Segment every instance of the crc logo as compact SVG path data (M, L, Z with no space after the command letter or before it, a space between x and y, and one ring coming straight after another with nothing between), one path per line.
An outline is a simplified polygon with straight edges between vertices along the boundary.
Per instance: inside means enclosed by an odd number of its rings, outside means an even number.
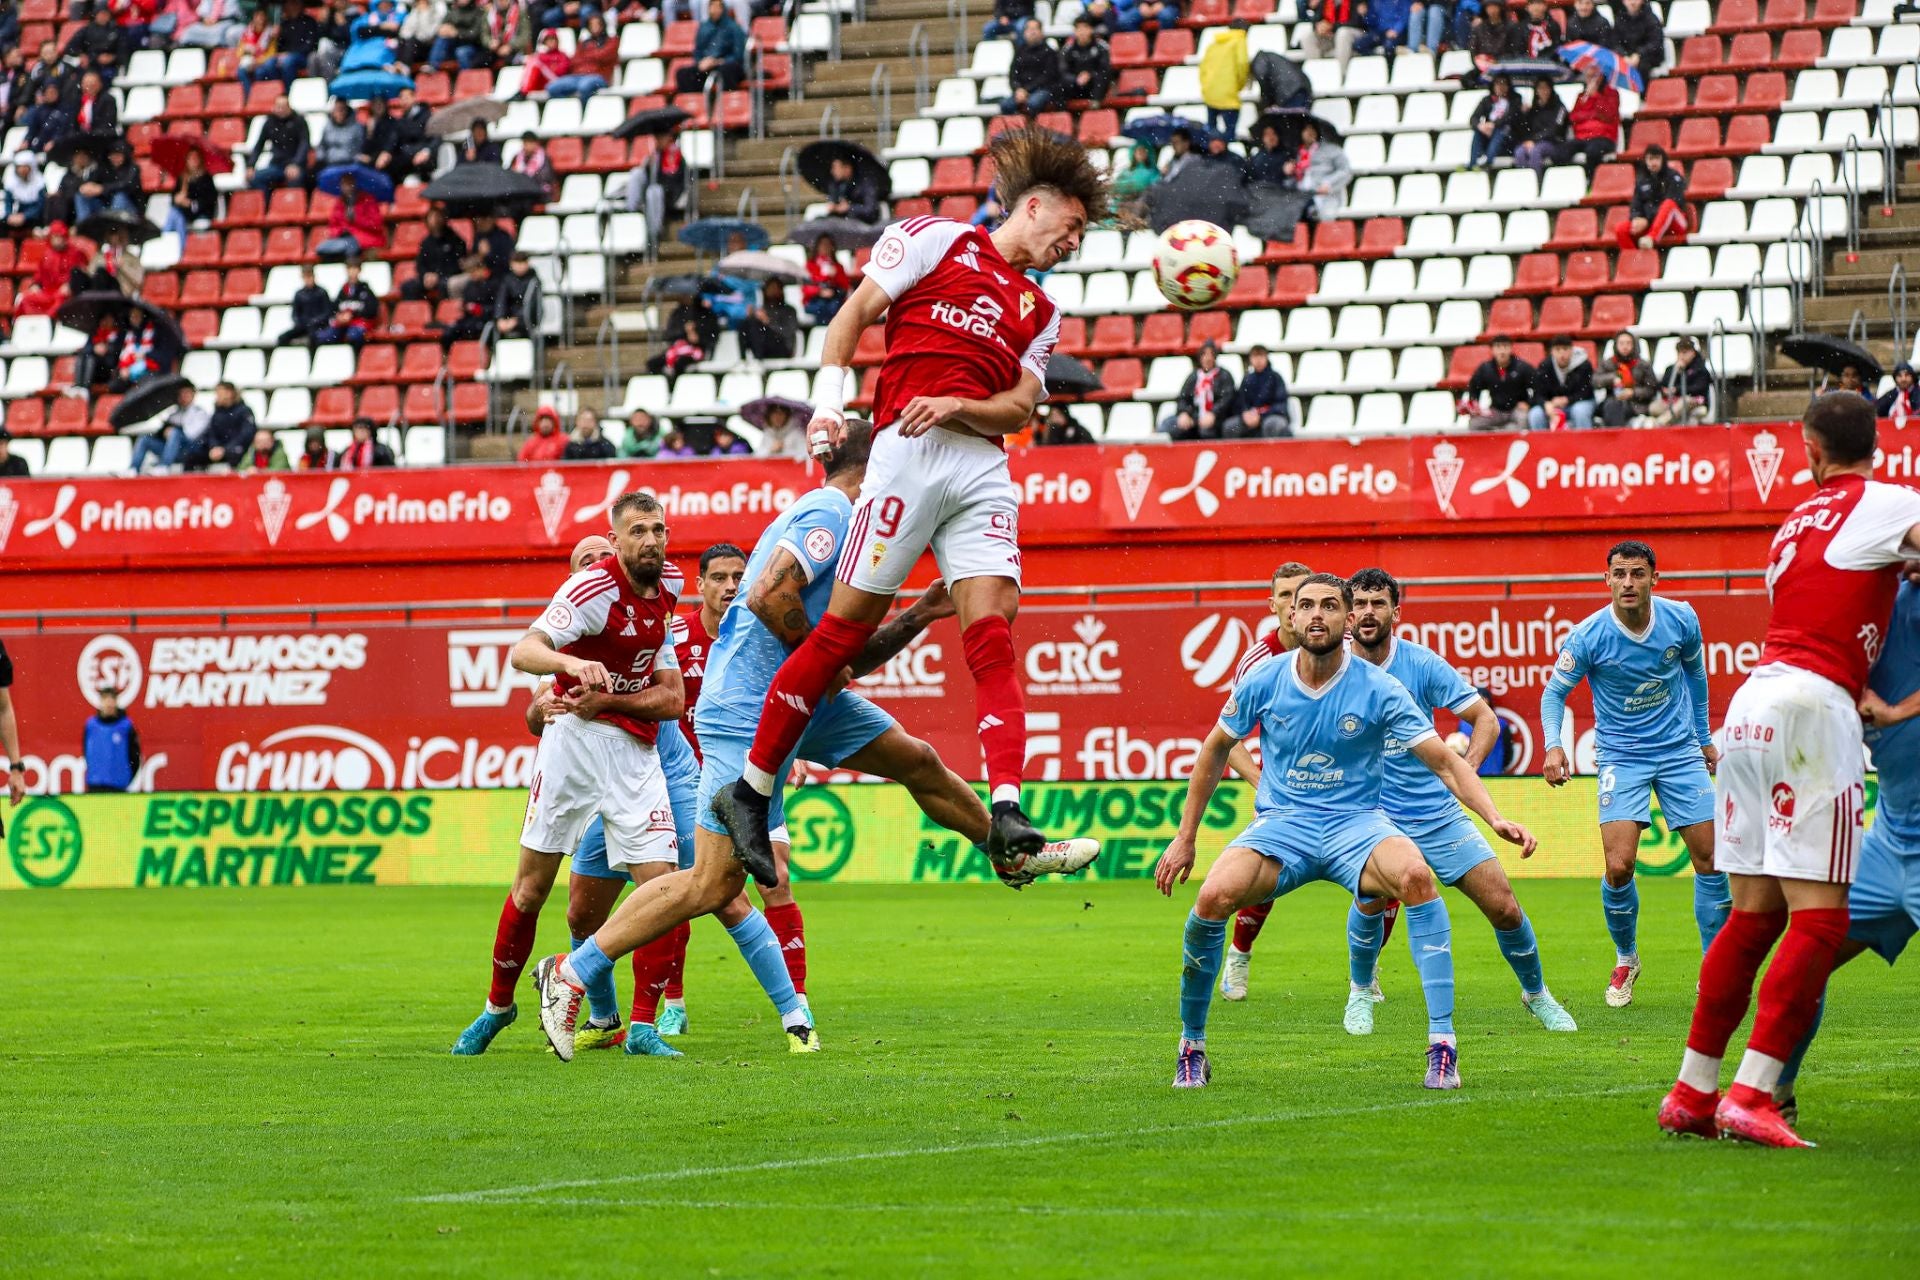
M1242 657L1257 641L1255 627L1245 620L1217 613L1208 615L1190 629L1181 640L1179 650L1182 666L1192 677L1195 686L1202 689L1223 690L1229 687Z
M70 878L79 865L84 844L81 825L72 810L58 799L39 797L31 800L19 811L7 837L7 850L14 871L23 883L33 887L57 887Z
M1076 641L1040 641L1030 647L1026 656L1028 691L1035 694L1057 693L1074 695L1119 693L1122 676L1117 641L1105 638L1106 625L1089 613L1077 621L1072 628Z
M790 874L794 880L829 880L843 869L852 856L855 845L855 825L850 809L829 788L805 787L789 794L786 800L785 814L790 840Z
M94 638L83 648L77 663L76 676L82 694L91 703L98 705L97 691L105 685L118 690L121 706L132 706L139 692L143 677L142 663L135 648L119 635L105 634Z
M878 698L922 698L939 697L944 694L945 673L941 666L943 647L928 640L928 633L922 632L909 645L880 668L857 682L862 693Z

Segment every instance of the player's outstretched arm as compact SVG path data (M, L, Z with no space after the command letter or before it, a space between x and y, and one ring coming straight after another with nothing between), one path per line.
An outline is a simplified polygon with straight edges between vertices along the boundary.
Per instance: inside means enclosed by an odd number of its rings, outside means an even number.
M878 669L907 646L932 623L955 614L957 610L943 579L935 579L923 593L920 599L877 629L851 667L852 675L857 679Z
M1250 785L1258 786L1261 774L1261 768L1243 742L1236 742L1228 755L1228 765L1235 774Z
M808 427L809 446L815 456L824 456L844 433L845 403L859 391L858 374L852 365L861 335L887 311L893 300L872 278L864 278L829 324L821 359L820 377L815 380L815 410Z
M802 598L802 592L808 584L806 573L795 556L783 547L776 550L772 560L749 589L747 599L749 610L790 650L798 647L812 629Z
M1559 745L1562 741L1566 698L1586 675L1586 659L1579 632L1575 632L1563 645L1556 659L1553 674L1543 689L1540 704L1544 741L1549 744L1543 763L1543 775L1548 784L1557 787L1567 782L1572 773L1565 750Z
M608 713L621 714L638 720L665 721L679 719L685 711L684 685L679 670L672 668L656 669L651 674L647 687L637 693L615 694L581 688L570 690L561 699L566 710L585 719L593 719Z
M1454 795L1504 840L1521 848L1523 857L1530 857L1537 847L1537 841L1523 825L1503 819L1480 777L1466 761L1452 752L1438 736L1430 736L1411 748L1412 754L1436 774Z
M510 661L514 669L538 676L549 676L566 673L587 689L605 690L610 683L607 671L601 663L583 659L559 651L545 632L534 627L516 643L510 653Z
M1202 745L1194 763L1178 833L1166 848L1155 868L1155 883L1164 896L1170 896L1176 883L1183 883L1188 879L1196 859L1196 839L1201 820L1222 777L1232 750L1240 741L1223 726L1216 724Z
M1475 772L1491 753L1498 740L1500 729L1498 714L1484 698L1477 698L1458 713L1471 725L1470 742L1464 759Z
M918 436L938 426L954 425L986 437L1003 436L1020 430L1031 420L1037 408L1043 388L1042 381L1029 370L1023 370L1020 382L1013 388L983 400L954 397L916 397L909 401L895 425L904 437Z

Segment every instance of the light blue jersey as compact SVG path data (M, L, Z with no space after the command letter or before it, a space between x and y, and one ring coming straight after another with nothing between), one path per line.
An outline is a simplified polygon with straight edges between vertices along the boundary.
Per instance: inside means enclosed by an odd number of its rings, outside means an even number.
M1879 784L1874 824L1861 846L1849 903L1852 937L1867 944L1891 964L1920 925L1920 717L1867 733ZM1869 677L1869 687L1891 706L1920 690L1920 587L1903 582L1897 595L1887 642Z
M1386 782L1381 806L1409 835L1416 829L1456 818L1461 814L1460 804L1441 779L1409 752L1405 743L1391 736L1386 744ZM1391 640L1387 660L1378 667L1399 682L1421 710L1462 713L1480 697L1445 659L1426 646L1398 637ZM1425 728L1432 731L1430 719Z
M1597 759L1601 764L1658 758L1697 750L1711 741L1707 699L1707 678L1703 640L1696 612L1686 604L1653 596L1649 627L1640 635L1630 633L1609 604L1578 625L1561 646L1552 678L1542 696L1543 726L1549 746L1560 741L1565 698L1583 678L1589 683L1594 707Z

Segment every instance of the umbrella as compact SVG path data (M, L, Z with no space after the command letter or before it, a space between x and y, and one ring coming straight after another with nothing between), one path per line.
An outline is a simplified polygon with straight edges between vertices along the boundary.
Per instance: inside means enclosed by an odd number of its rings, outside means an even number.
M1259 88L1263 109L1306 108L1312 101L1311 87L1298 62L1270 50L1255 55L1250 66L1252 78Z
M143 299L131 298L116 291L94 291L76 295L63 305L55 318L58 324L91 336L107 320L124 318L129 310L139 311L153 324L155 331L155 357L162 363L171 363L185 347L185 341L176 321L169 313Z
M691 298L702 293L725 292L725 287L708 275L696 273L680 273L671 275L654 277L646 283L644 292L649 296L672 298Z
M230 154L224 149L215 146L203 135L183 134L166 134L154 140L151 151L153 161L160 169L177 179L183 175L187 156L191 151L199 153L209 174L224 174L230 172L233 166Z
M1184 166L1174 178L1149 188L1146 199L1150 224L1155 231L1163 231L1174 223L1189 219L1200 219L1224 228L1230 228L1244 223L1249 211L1249 198L1238 162L1230 158L1218 160L1203 158Z
M883 226L864 223L841 217L828 216L810 220L793 229L790 234L792 242L805 246L809 249L821 235L831 236L837 248L852 249L873 246L885 231Z
M745 421L763 430L769 429L767 419L769 412L775 408L784 408L791 414L790 421L804 424L811 420L813 409L809 403L778 396L767 396L748 402L740 407L738 413Z
M1818 369L1837 376L1849 364L1859 371L1864 385L1871 387L1884 375L1879 360L1863 348L1850 342L1824 334L1798 333L1787 337L1780 344L1781 353L1807 367Z
M114 230L123 231L129 236L131 243L140 244L156 239L162 234L161 229L140 215L110 208L96 213L78 224L74 229L77 234L97 242L104 241Z
M1204 150L1214 132L1204 124L1186 117L1164 114L1140 118L1128 123L1121 132L1122 136L1159 148L1169 144L1172 134L1177 130L1185 130L1190 134L1195 150Z
M113 145L124 141L123 135L117 132L77 132L68 134L53 142L47 153L47 162L71 168L76 152L84 152L103 160Z
M447 137L468 131L475 123L493 123L503 118L507 111L506 103L491 97L482 96L465 99L434 112L427 123L426 132L431 137Z
M891 188L889 171L868 149L856 143L841 139L822 139L806 145L798 154L797 165L800 176L818 190L825 192L832 181L831 166L835 160L845 160L853 166L855 182L870 183L881 200L888 198Z
M690 113L681 108L670 105L643 110L632 114L615 129L612 136L618 139L629 139L640 136L666 134L692 118Z
M1557 51L1558 58L1577 70L1591 65L1599 69L1604 79L1617 90L1631 90L1637 93L1644 93L1644 81L1638 71L1622 62L1618 54L1602 46L1583 41L1576 41L1561 45Z
M1573 76L1571 69L1557 61L1546 59L1516 59L1497 62L1491 65L1483 79L1490 82L1494 75L1505 75L1514 81L1548 79L1557 83L1571 80Z
M167 374L142 380L115 406L110 415L111 425L117 429L125 430L146 422L177 405L179 388L189 385L184 378L176 374Z
M1073 357L1056 352L1050 356L1045 377L1045 388L1049 394L1070 395L1082 395L1103 390L1103 384L1098 375L1084 363Z
M1264 241L1292 242L1298 223L1303 219L1312 197L1296 188L1268 182L1248 183L1247 192L1249 204L1245 227L1250 234Z
M470 216L476 213L497 214L509 211L502 206L541 204L548 198L545 188L532 177L491 164L468 162L459 164L426 186L421 195L426 201L444 203L450 216Z
M328 86L329 96L352 102L363 101L374 98L390 99L401 90L414 87L411 77L381 70L369 69L346 72L336 77Z
M1274 127L1279 133L1281 151L1290 153L1297 151L1303 126L1310 121L1316 126L1322 141L1338 144L1343 141L1340 131L1323 118L1303 110L1275 110L1262 113L1250 130L1250 139L1257 143L1267 127ZM1202 145L1196 140L1197 147Z
M787 259L768 252L742 251L727 255L717 263L717 270L734 277L758 281L775 280L803 282L807 279L806 269Z
M316 183L318 190L336 197L340 195L341 180L346 177L352 177L358 189L383 204L391 202L395 195L392 181L384 174L366 165L354 163L330 166L319 173Z
M727 241L734 234L744 235L749 250L764 250L771 242L771 235L763 226L746 220L732 217L711 217L696 220L683 226L678 236L681 242L703 253L719 255L727 252Z

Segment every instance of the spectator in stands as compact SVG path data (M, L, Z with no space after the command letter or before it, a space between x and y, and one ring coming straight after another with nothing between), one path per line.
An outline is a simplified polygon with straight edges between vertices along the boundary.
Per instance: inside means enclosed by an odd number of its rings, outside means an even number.
M829 324L845 301L851 289L850 277L837 256L837 248L831 236L823 234L816 239L813 252L807 263L808 282L803 289L803 306L817 324Z
M460 273L462 260L469 254L469 245L450 227L444 208L430 205L425 217L426 233L416 253L414 276L401 285L401 297L412 300L441 301L447 296L451 279Z
M1604 426L1623 427L1639 423L1647 417L1658 389L1658 379L1640 341L1631 332L1623 331L1615 336L1593 374L1593 385L1597 392L1604 391L1609 396L1599 407L1598 415Z
M456 151L455 164L486 164L503 167L503 152L501 144L491 138L486 123L477 120L469 129L464 143L460 144Z
M1515 141L1514 162L1541 172L1556 160L1568 141L1570 125L1568 113L1550 81L1543 78L1535 81L1531 100L1512 128L1510 136Z
M212 175L207 169L202 153L197 148L185 151L184 169L170 197L164 229L177 237L183 251L190 231L206 231L220 215L220 198Z
M1616 9L1612 47L1618 51L1626 64L1640 72L1644 81L1651 81L1653 73L1664 64L1666 34L1659 15L1645 0L1622 0L1622 8Z
M677 88L682 93L700 92L709 76L718 75L725 90L736 89L744 78L744 60L746 52L746 33L728 12L724 0L708 0L706 18L696 32L693 54L693 65L681 68L677 74Z
M1470 119L1471 143L1469 167L1478 166L1491 171L1495 160L1508 153L1512 134L1524 110L1520 97L1514 92L1510 78L1503 73L1492 76L1491 89L1476 107Z
M149 314L134 310L128 314L122 329L115 370L107 386L112 394L123 395L145 379L167 372L165 362L158 352L156 324Z
M4 192L4 218L8 230L15 233L38 227L46 217L48 193L38 156L28 151L22 151L13 158L0 185Z
M414 0L401 24L396 43L395 57L402 62L411 65L429 61L428 56L446 23L448 7L445 0ZM516 3L513 7L517 14L520 10L520 6Z
M1546 0L1527 0L1525 20L1522 25L1525 37L1525 57L1543 62L1554 59L1556 49L1563 39L1563 29L1555 18L1550 14Z
M332 457L327 445L324 428L308 427L304 435L302 451L294 461L295 469L301 471L324 471L332 468Z
M1417 2L1409 6L1407 47L1417 51L1428 51L1437 59L1449 40L1450 14L1444 0L1426 0L1425 4Z
M784 284L776 279L765 282L760 300L751 307L740 326L741 344L748 354L761 361L792 359L797 352L798 314L784 298Z
M50 213L56 218L77 223L98 210L104 188L100 182L105 169L91 153L83 151L76 154L51 199Z
M1249 183L1263 182L1283 185L1288 183L1291 157L1282 149L1278 130L1273 124L1266 124L1260 130L1259 145L1250 150L1242 166L1245 177Z
M431 111L417 102L411 89L403 87L394 97L391 109L377 97L370 102L370 126L369 148L372 152L372 166L382 172L397 188L411 173L430 174L433 168L435 148L425 129Z
M1309 7L1310 27L1301 37L1301 50L1308 59L1336 58L1343 71L1353 55L1355 45L1364 29L1364 24L1359 15L1365 6L1355 0L1319 0Z
M1110 52L1107 42L1096 38L1094 21L1084 12L1075 18L1072 39L1062 51L1062 61L1066 77L1069 97L1097 106L1103 101L1112 83Z
M1139 212L1141 199L1150 188L1161 180L1161 175L1154 156L1154 149L1146 143L1136 142L1132 146L1127 168L1114 178L1111 185L1117 215Z
M596 13L586 19L585 35L580 38L571 57L568 72L547 86L549 97L577 96L583 101L606 89L617 74L620 63L617 42L610 37L604 19Z
M1535 368L1533 397L1527 423L1531 429L1585 429L1592 427L1596 406L1593 387L1593 369L1583 350L1577 348L1571 336L1555 336L1549 342L1547 359Z
M111 93L107 91L105 78L97 71L90 70L82 74L66 109L78 131L104 135L115 133L119 125L118 107Z
M629 172L626 188L626 206L629 211L645 213L652 238L657 242L661 238L667 219L679 213L685 190L686 168L676 131L656 136L653 154Z
M70 237L68 223L56 219L48 227L46 247L35 270L31 283L20 292L15 305L15 316L54 315L72 294L76 276L84 280L89 255Z
M207 49L233 47L238 41L244 26L239 0L196 0L194 21L176 34L174 43L181 46Z
M124 138L116 138L109 147L106 163L101 167L97 180L101 189L95 209L104 208L117 210L131 214L140 214L145 202L145 194L139 168L130 145ZM83 221L92 214L84 213L79 217Z
M375 425L369 417L357 417L350 425L351 438L349 442L333 459L332 468L336 470L354 470L396 466L394 454L388 446L375 438Z
M1047 410L1043 425L1035 434L1036 442L1045 446L1096 443L1095 438L1087 428L1069 414L1064 406L1055 404Z
M1920 382L1916 382L1915 366L1904 360L1895 365L1892 372L1894 386L1879 397L1876 403L1877 417L1893 420L1896 425L1904 427L1908 420L1920 415Z
M452 63L462 70L478 68L488 57L487 40L489 33L488 16L478 6L476 0L453 0L428 52L427 63L440 68Z
M120 64L124 65L134 52L144 47L151 25L159 10L159 0L113 0L108 6L114 12L120 41L119 54ZM17 25L10 39L17 39Z
M337 165L361 163L368 157L368 132L366 126L359 121L346 101L335 97L329 106L327 119L314 153L316 169L322 170Z
M1124 29L1155 31L1173 27L1181 17L1178 0L1116 0L1116 9L1122 16L1123 23L1129 10L1136 15L1134 26Z
M1203 344L1198 354L1198 363L1184 383L1176 402L1175 412L1159 422L1159 430L1177 441L1221 438L1221 423L1233 416L1235 401L1235 386L1231 375L1217 364L1217 350L1212 342Z
M362 281L358 258L349 258L346 264L345 277L340 290L332 300L332 312L327 324L315 333L314 341L317 345L346 342L358 350L364 344L369 330L378 316L379 302L371 287Z
M455 281L457 295L460 302L460 313L454 322L444 327L440 337L443 346L449 347L456 342L480 339L497 310L501 276L506 272L496 274L490 260L476 248L476 252L469 257L466 272Z
M1235 19L1226 30L1217 32L1201 56L1199 70L1202 98L1207 108L1207 124L1215 133L1232 137L1238 134L1242 92L1248 84L1250 66L1246 31L1251 25L1246 19ZM1404 5L1405 0L1387 0Z
M661 459L689 459L697 456L693 449L686 443L683 433L676 429L667 432L662 440L655 456Z
M1533 368L1514 355L1512 337L1499 335L1491 338L1489 358L1476 368L1468 384L1467 397L1472 404L1468 411L1470 429L1482 431L1526 427L1529 421L1533 378ZM1488 398L1484 408L1478 402L1483 395Z
M1292 435L1289 392L1278 371L1271 367L1265 346L1255 345L1248 352L1249 365L1239 389L1236 407L1238 421L1229 423L1223 434L1230 438L1286 438Z
M1472 27L1467 43L1477 71L1483 79L1491 74L1491 68L1498 63L1525 56L1526 34L1522 25L1509 19L1503 0L1485 0L1480 21Z
M272 23L270 13L264 4L251 13L237 43L236 77L243 86L250 87L257 74L264 74L264 70L271 62L277 50L277 30Z
M86 720L83 729L83 758L85 762L85 788L86 792L123 793L127 791L138 776L141 760L141 746L137 730L119 702L119 690L109 683L96 688L97 711Z
M30 478L31 469L25 458L11 454L10 446L12 437L4 423L0 423L0 478Z
M151 461L163 472L175 471L197 446L211 422L209 411L197 403L195 387L184 383L177 391L175 407L167 413L158 429L136 439L130 461L130 471L140 475Z
M83 397L107 383L117 362L124 336L121 326L122 316L112 316L102 320L88 342L75 354L70 385L61 389L64 396Z
M1688 425L1706 421L1709 415L1713 386L1711 373L1690 337L1680 337L1676 344L1675 363L1661 374L1657 394L1647 421L1649 426Z
M806 424L783 405L769 406L762 432L759 452L761 456L805 461L809 455L804 429Z
M1830 386L1830 380L1823 378L1822 383L1815 396L1842 393L1859 396L1871 402L1875 402L1872 391L1866 387L1861 370L1856 365L1848 364L1841 367L1838 386Z
M370 194L360 190L351 172L340 176L339 194L329 214L325 236L316 247L316 254L323 260L358 257L384 249L387 242L386 219L380 205Z
M1000 103L1003 115L1023 114L1030 116L1046 110L1057 99L1062 98L1065 73L1059 53L1047 43L1043 29L1038 19L1029 19L1023 28L1022 39L1013 56L1008 79L1011 93Z
M825 193L828 214L871 225L879 223L881 219L880 201L877 189L869 176L860 173L850 159L837 155L830 163L830 178Z
M16 124L25 125L27 115L39 100L42 88L52 82L57 89L66 76L66 70L60 61L55 43L51 40L41 41L38 53L30 63L21 58L17 64L10 55L6 63L7 79L5 110L0 122L9 127Z
M1189 164L1199 159L1192 147L1192 132L1186 127L1177 127L1169 134L1169 144L1170 154L1162 170L1162 180L1171 181Z
M543 405L537 408L533 416L532 429L523 442L517 456L521 463L541 463L561 460L568 443L567 436L562 432L558 412L550 406Z
M285 0L279 18L275 52L272 57L255 63L252 74L253 81L270 78L279 80L287 87L305 71L308 62L318 48L323 32L321 24L307 14L304 0Z
M303 264L300 269L302 284L292 298L291 307L292 326L278 337L279 346L299 343L316 343L317 334L331 323L334 307L332 297L316 283L313 264Z
M95 69L105 81L111 81L121 64L121 40L110 6L99 3L93 10L87 23L74 32L61 54L70 65Z
M293 112L290 100L284 96L275 102L262 128L258 141L248 157L249 183L254 189L269 192L285 186L304 186L311 148L307 122Z
M549 200L558 195L559 180L546 147L535 133L529 132L522 136L521 146L509 168L537 182L547 191Z
M992 14L982 29L981 40L1015 39L1026 21L1033 17L1035 6L1033 0L994 0Z
M698 293L676 305L659 332L664 336L679 333L686 322L693 321L700 336L700 345L707 350L713 350L717 345L722 327L718 317L711 308L708 294Z
M1566 145L1561 157L1563 164L1577 161L1586 167L1590 176L1617 148L1620 130L1620 103L1618 94L1596 67L1589 65L1584 71L1583 87L1570 112L1573 139Z
M132 245L128 231L123 228L114 228L97 244L88 264L87 289L102 291L119 291L131 297L139 295L143 287L145 271L136 247Z
M1317 220L1328 221L1338 217L1344 205L1345 194L1353 178L1353 170L1344 149L1336 143L1321 140L1317 123L1310 118L1300 127L1300 143L1294 166L1294 177L1299 190L1312 196Z
M696 321L690 318L682 322L677 335L662 352L648 359L648 367L651 372L665 375L670 379L676 379L683 372L706 359L709 348Z
M346 0L330 0L319 22L320 36L315 49L307 64L306 74L329 81L338 73L342 60L353 41L353 29L356 19ZM398 26L393 31L395 60L410 64L414 60L401 58L398 46Z
M261 428L256 431L251 445L240 457L235 470L243 474L257 472L284 472L292 469L284 447L270 429Z
M538 277L532 270L529 255L516 247L511 259L508 272L500 279L494 314L494 332L496 338L525 337L529 330L538 326L542 307L542 288Z
M222 380L216 387L215 404L205 429L196 443L183 457L183 468L189 471L203 471L215 466L232 468L253 440L257 427L252 410L241 399L237 387L231 382Z
M736 434L727 423L721 422L714 427L713 444L707 456L744 456L753 454L752 445Z
M619 456L626 458L651 459L658 455L662 443L658 421L647 410L636 410L629 418L627 435L619 450Z
M498 220L489 213L473 216L471 223L473 234L472 253L481 257L496 280L509 269L515 246L514 235L498 224Z
M1616 240L1622 252L1638 247L1653 248L1662 243L1677 243L1684 240L1690 228L1686 196L1686 177L1677 166L1669 166L1664 148L1654 145L1647 148L1637 172L1628 218L1616 227Z
M536 23L534 17L520 0L495 0L487 10L489 52L494 60L504 64L525 56L531 52Z
M58 82L48 80L39 87L37 101L22 114L21 123L25 130L24 147L28 150L43 155L59 140L74 131L72 118L61 105L62 91Z
M576 413L574 429L564 447L562 456L564 460L609 460L615 457L614 445L600 431L597 414L591 409L581 408Z
M537 38L536 51L525 59L521 89L521 97L546 92L549 86L569 74L571 63L569 56L559 48L559 37L556 29L542 30Z
M1564 43L1585 42L1604 48L1614 48L1614 29L1604 16L1597 12L1595 0L1573 0L1573 12L1564 18Z
M1410 13L1409 0L1363 0L1365 29L1356 43L1356 52L1364 55L1379 54L1392 58L1406 42Z

